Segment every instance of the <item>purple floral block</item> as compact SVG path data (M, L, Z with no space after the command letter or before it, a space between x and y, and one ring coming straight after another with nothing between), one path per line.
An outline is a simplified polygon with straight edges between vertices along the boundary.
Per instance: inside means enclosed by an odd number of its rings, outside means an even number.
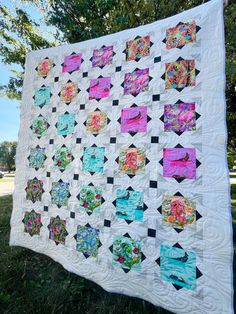
M192 131L196 130L196 120L195 107L195 103L181 103L177 104L173 104L175 105L168 104L164 106L164 128L165 132L173 131L176 132L182 133L186 131Z
M95 49L93 52L92 65L92 67L104 67L104 66L112 63L113 55L113 46L105 46L99 49Z
M142 132L146 132L147 130L147 107L145 106L137 106L139 107L127 108L122 109L121 116L121 132L123 133Z
M70 73L74 71L79 70L82 62L82 53L78 53L80 54L74 54L67 56L65 56L64 61L63 67L62 70L63 74L64 72L68 72Z
M90 100L95 99L99 99L109 97L110 93L111 83L111 78L109 77L101 77L103 78L92 79L90 82L89 94L89 98Z
M149 68L145 68L147 69L137 69L130 73L126 73L125 75L124 84L124 94L127 95L131 94L135 96L141 92L143 92L148 91L149 87Z
M166 177L170 177L178 179L196 179L196 150L193 148L166 148L163 152L163 176Z

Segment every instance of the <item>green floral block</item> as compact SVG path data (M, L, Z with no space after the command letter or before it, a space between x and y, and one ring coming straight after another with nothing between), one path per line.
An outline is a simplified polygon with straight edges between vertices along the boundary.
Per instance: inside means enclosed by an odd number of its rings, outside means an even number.
M142 221L143 219L143 192L135 191L131 191L123 189L117 189L116 194L116 215L117 217L122 219L134 221L134 220L138 221Z
M64 171L67 167L73 160L74 158L72 155L72 148L68 148L64 146L60 148L56 151L54 158L53 156L54 164L55 168L61 170L59 171Z
M43 188L43 183L42 181L37 179L38 178L33 178L35 179L28 180L26 190L25 188L26 194L26 198L27 200L31 200L34 204L37 201L41 201L42 195L44 191Z
M87 259L89 256L96 257L98 254L98 248L99 248L101 244L99 238L99 230L92 227L88 224L85 226L78 225L77 230L77 237L76 250L79 252L83 253L83 254Z
M92 173L103 173L104 171L104 163L105 151L105 147L88 147L84 149L83 159L82 170L86 172L86 171Z
M40 229L42 226L41 219L41 215L37 213L33 210L30 212L25 212L25 213L24 217L22 221L24 224L24 231L25 233L29 233L30 236L37 235L41 234L40 233Z
M30 151L30 156L28 157L29 161L29 165L31 168L35 168L37 170L44 167L44 162L46 158L45 149L46 148L35 147L37 148L32 148Z
M141 242L138 240L136 241L131 238L123 236L116 236L115 238L114 236L113 247L113 264L120 267L124 269L139 271L141 271L142 254L141 249Z
M102 201L102 190L100 187L88 186L82 186L80 192L78 196L80 209L83 211L87 212L88 215L91 215L92 213L96 213L100 212Z
M68 234L68 233L66 229L66 222L65 220L61 220L59 216L54 217L56 218L52 217L51 216L50 223L48 226L49 232L49 239L53 240L56 244L57 246L60 242L60 244L65 244L65 239Z
M52 204L56 204L59 208L62 206L67 206L68 204L68 200L70 196L69 187L69 183L66 183L61 180L60 181L52 183L51 197Z
M75 114L63 114L58 117L57 128L57 132L59 135L66 136L70 134L74 133L75 119Z
M42 108L44 106L49 104L50 103L51 91L51 87L49 86L42 86L42 87L36 90L34 98L34 102L35 106L38 106Z
M181 248L163 245L161 245L160 252L160 263L161 279L164 281L171 282L171 283L187 289L194 290L196 289L196 256L195 252L191 251L186 252Z
M44 117L40 116L33 120L33 122L31 126L32 133L34 137L40 138L47 133L47 131L49 127L48 119Z

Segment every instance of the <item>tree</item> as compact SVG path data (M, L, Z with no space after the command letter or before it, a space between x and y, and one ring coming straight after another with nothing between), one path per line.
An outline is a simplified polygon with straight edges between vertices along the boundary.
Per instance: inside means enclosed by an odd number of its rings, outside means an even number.
M6 167L9 172L15 167L15 162L16 148L17 142L13 141L14 142L9 142L5 141L5 142L0 143L0 163L5 167Z
M190 0L186 1L178 0L173 1L161 0L72 0L24 0L23 2L30 3L42 9L42 13L46 22L49 27L53 25L58 31L56 36L62 42L73 43L105 35L152 22L178 13L205 2L201 0ZM15 14L10 13L4 6L0 6L0 40L4 43L0 45L0 54L6 64L19 64L23 67L26 52L33 49L43 48L56 44L56 38L54 42L46 41L39 33L37 24L22 10L16 10ZM235 150L236 146L236 140L234 135L236 132L236 113L234 108L236 96L236 40L235 23L233 23L236 19L236 4L231 0L225 11L226 55L226 74L227 78L226 91L227 106L228 144L230 150ZM13 98L15 97L20 98L21 92L22 80L20 75L15 71L15 76L10 79L8 85L1 87L2 92L9 97ZM20 45L15 41L15 37L11 34L15 31L18 37L22 37ZM6 48L3 44L7 43Z

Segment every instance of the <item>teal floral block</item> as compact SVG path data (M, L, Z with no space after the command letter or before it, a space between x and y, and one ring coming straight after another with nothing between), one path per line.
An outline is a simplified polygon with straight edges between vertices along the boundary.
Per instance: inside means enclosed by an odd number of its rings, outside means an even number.
M75 114L63 114L58 117L57 128L57 132L59 135L66 136L70 134L74 133L75 119Z
M89 215L91 215L93 213L99 213L101 208L102 200L103 202L102 194L102 190L100 187L88 186L82 186L80 190L80 192L78 196L79 202L80 210L84 211Z
M113 247L113 257L112 261L114 265L122 268L126 270L130 270L141 271L142 254L141 249L141 241L139 240L133 240L132 238L123 236L116 236L115 238L114 236Z
M51 93L51 87L49 86L42 86L36 90L34 98L34 102L35 106L38 106L42 108L43 106L48 105L49 105L50 101Z
M72 148L70 147L63 146L58 149L57 149L55 154L53 157L54 164L55 168L60 170L62 172L68 168L68 167L74 159L74 158L72 154Z
M117 189L116 194L116 215L117 217L122 219L134 221L134 220L138 221L142 221L143 219L143 192L126 190L124 189Z
M29 165L31 168L35 168L37 170L44 167L44 162L46 158L45 149L46 148L35 147L37 148L31 148L29 158L28 156L29 164Z
M93 257L97 257L98 253L98 249L101 245L99 238L99 230L92 227L88 224L85 226L78 225L77 229L76 244L76 250L79 252L83 253L83 255L87 258L91 256Z
M186 289L195 290L196 288L196 256L195 252L191 251L187 252L180 248L176 247L161 245L160 252L160 259L161 279L164 281L170 282L175 285L186 288Z
M84 149L83 160L82 169L84 172L97 173L103 173L104 171L104 163L105 151L105 147L89 147Z
M49 127L48 119L44 117L40 116L34 119L30 128L31 128L33 136L37 138L41 138L42 136L47 134L47 131Z
M69 188L69 183L66 183L61 180L60 181L52 183L51 197L52 204L56 204L59 207L68 205L68 200L71 194L70 195Z

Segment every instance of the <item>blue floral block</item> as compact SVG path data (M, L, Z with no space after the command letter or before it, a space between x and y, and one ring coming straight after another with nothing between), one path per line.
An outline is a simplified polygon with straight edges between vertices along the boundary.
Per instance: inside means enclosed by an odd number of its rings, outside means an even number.
M50 103L51 91L51 87L49 86L44 86L42 87L37 89L35 93L34 102L35 106L38 106L42 108L44 106L49 104Z
M104 171L104 164L105 148L103 147L89 147L84 149L83 162L82 166L82 170L86 172L86 171L92 173L103 173Z
M195 252L191 251L187 252L180 248L169 246L161 245L160 252L160 257L161 279L164 281L171 282L171 283L187 289L194 290L196 289L196 256Z
M30 155L28 159L29 159L29 165L31 168L35 168L36 170L44 167L44 162L46 158L45 149L46 148L35 147L37 148L32 148L30 151Z
M68 198L70 197L69 187L69 183L66 183L62 181L58 181L60 182L53 182L52 185L51 195L51 199L52 203L57 205L59 207L63 206L67 206L68 202Z
M77 236L76 240L77 240L76 246L76 250L79 252L83 253L86 258L90 256L95 257L98 255L98 249L100 245L99 234L99 230L94 228L89 225L84 226L78 225L77 230Z
M135 221L133 220L142 221L143 219L143 192L135 191L131 191L123 189L117 189L116 194L116 216L121 219L130 220Z
M75 120L75 114L63 114L58 117L57 128L57 134L65 136L71 134L74 132Z

